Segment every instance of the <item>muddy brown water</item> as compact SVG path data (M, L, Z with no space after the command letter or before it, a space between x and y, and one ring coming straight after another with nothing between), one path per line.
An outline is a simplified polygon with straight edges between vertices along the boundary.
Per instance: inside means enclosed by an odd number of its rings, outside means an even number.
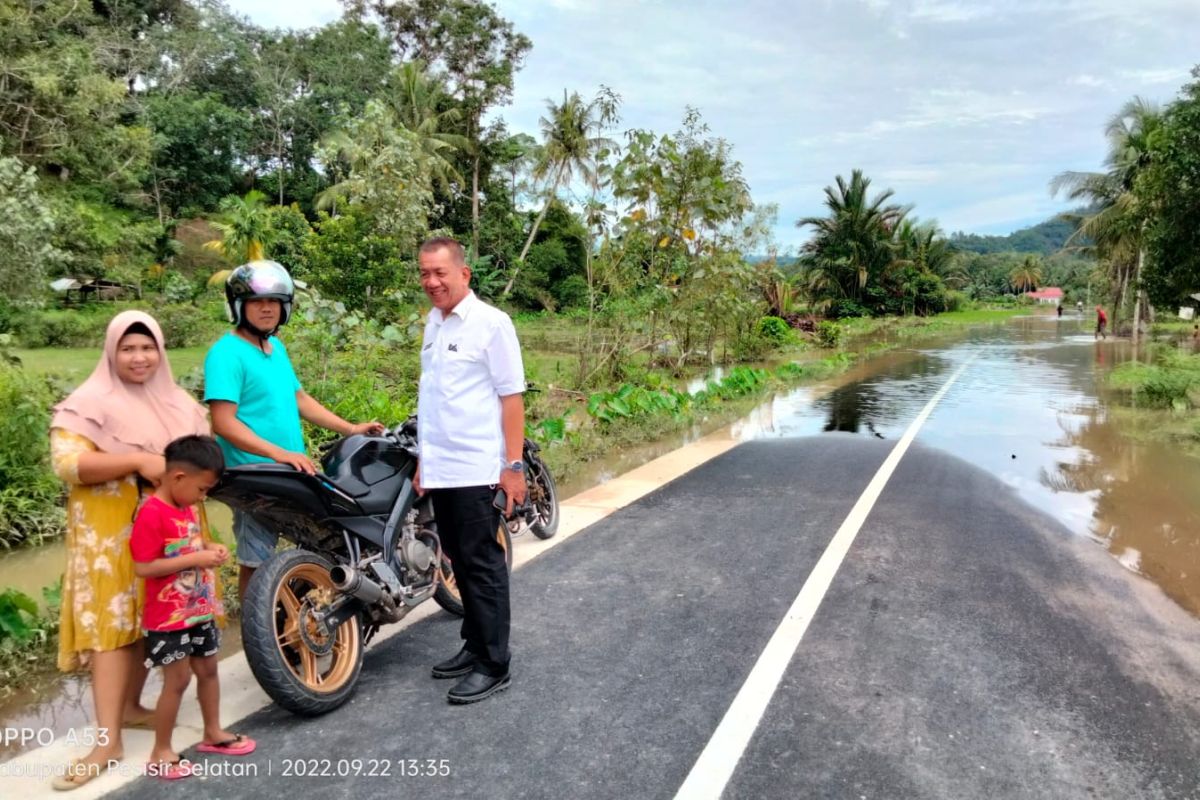
M739 440L848 433L897 440L914 416L957 367L970 359L970 366L921 431L918 442L950 452L996 475L1026 501L1060 521L1066 528L1105 547L1126 569L1156 583L1168 596L1194 614L1200 614L1200 461L1166 445L1133 441L1110 411L1114 398L1104 384L1111 367L1133 357L1128 341L1093 341L1089 319L1037 315L920 341L866 360L830 380L778 394L732 425L716 420L702 420L683 433L592 461L560 484L560 496L568 497L722 427ZM59 732L85 724L91 718L91 700L86 680L65 678L42 681L0 706L0 726L50 727ZM4 555L0 560L0 587L14 586L35 597L60 574L65 557L61 543ZM235 625L228 630L223 657L241 657ZM228 514L214 508L213 523L228 532ZM859 345L865 347L892 334L885 333ZM146 696L153 697L153 675Z

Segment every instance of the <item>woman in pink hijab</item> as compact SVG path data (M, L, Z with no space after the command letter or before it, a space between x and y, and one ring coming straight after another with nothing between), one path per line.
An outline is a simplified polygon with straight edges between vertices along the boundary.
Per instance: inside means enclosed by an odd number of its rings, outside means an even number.
M68 672L90 667L98 732L104 732L93 751L54 783L57 789L75 789L124 756L121 726L146 724L152 712L139 704L146 675L141 649L139 589L128 544L132 523L141 499L138 476L152 483L161 477L165 467L162 454L169 441L186 434L209 434L204 408L174 382L157 322L143 311L124 311L108 325L103 356L90 377L55 408L50 434L54 470L69 486L66 541L68 558L62 589L59 668Z

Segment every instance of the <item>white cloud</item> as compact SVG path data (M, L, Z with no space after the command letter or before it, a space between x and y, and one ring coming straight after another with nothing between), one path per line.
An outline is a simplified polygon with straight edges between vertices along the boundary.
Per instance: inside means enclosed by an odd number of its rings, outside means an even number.
M1144 69L1122 70L1119 73L1121 77L1145 84L1163 84L1180 85L1187 77L1190 70L1175 68Z
M925 20L937 23L953 23L970 21L989 17L996 13L995 9L988 5L978 1L960 2L953 2L949 0L918 0L914 4L911 11L911 18L918 20Z

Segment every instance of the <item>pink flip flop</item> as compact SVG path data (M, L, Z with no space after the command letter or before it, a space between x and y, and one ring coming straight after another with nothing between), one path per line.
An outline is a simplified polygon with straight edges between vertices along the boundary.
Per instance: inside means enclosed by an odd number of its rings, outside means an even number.
M191 777L193 773L192 766L182 758L169 762L148 762L147 767L147 773L163 780L173 781Z
M251 754L256 748L256 741L240 734L236 734L234 739L216 743L209 743L203 742L195 747L198 753L206 753L223 754L229 756L239 756Z

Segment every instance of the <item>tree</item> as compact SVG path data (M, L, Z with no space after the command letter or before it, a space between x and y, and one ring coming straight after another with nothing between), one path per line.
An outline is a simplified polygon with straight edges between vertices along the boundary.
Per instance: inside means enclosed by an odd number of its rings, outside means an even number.
M623 211L601 249L598 267L611 294L637 293L638 313L645 316L648 346L657 346L660 327L670 331L676 348L676 364L702 355L715 358L715 341L724 332L731 341L757 321L762 303L755 294L755 270L746 264L739 247L749 218L755 212L741 168L727 141L711 135L696 109L687 109L681 129L674 134L659 136L645 130L629 131L621 158L611 167L610 192ZM594 207L588 207L589 223L597 227Z
M342 301L351 309L365 309L373 296L383 289L412 283L406 276L416 271L405 269L404 256L393 237L380 235L373 225L352 212L332 217L321 211L316 225L319 235L307 239L305 256L308 266L307 275L319 290Z
M522 179L526 176L532 178L532 174L542 158L541 147L535 138L526 133L519 133L502 138L496 147L496 163L505 170L508 185L510 206L517 207L520 196L533 193L532 182Z
M1040 260L1035 256L1026 256L1019 266L1013 269L1009 276L1010 285L1016 290L1021 292L1036 290L1038 286L1042 284L1043 276Z
M461 104L466 138L471 141L471 173L472 254L477 253L480 213L480 188L483 181L481 156L482 118L487 110L510 101L514 75L532 44L528 37L516 32L511 22L500 16L492 5L476 0L354 0L347 3L352 13L371 10L391 36L401 57L421 61L447 77L450 90Z
M368 102L362 114L328 137L319 153L329 172L346 175L317 199L319 208L336 210L340 202L372 222L380 234L395 237L403 252L412 252L428 230L428 216L433 200L430 175L419 137L396 122L394 114L378 100Z
M428 75L422 62L413 60L394 71L387 93L397 122L417 136L430 175L443 190L448 192L451 179L462 181L449 155L455 150L468 151L472 145L466 137L448 132L452 124L460 120L461 112L456 108L446 108L446 99L440 81Z
M220 253L232 262L239 264L263 259L271 239L271 214L266 202L266 195L254 189L243 197L229 195L220 202L219 209L226 219L212 223L222 235L221 239L210 242L206 246Z
M825 188L827 216L803 218L797 221L797 227L811 227L815 229L814 237L803 245L801 260L806 269L806 281L810 295L818 305L830 306L838 301L849 301L855 307L880 309L879 298L868 296L868 289L879 284L896 259L894 233L907 214L909 208L889 203L894 193L888 189L869 199L870 181L860 170L854 169L848 182L840 175L836 177L836 185Z
M547 115L540 118L539 123L543 138L541 157L534 171L534 178L547 181L544 189L545 201L533 224L503 294L510 293L520 268L534 241L538 228L560 187L569 184L577 175L590 186L597 182L596 161L604 151L616 145L601 134L617 122L620 98L606 87L602 87L591 102L584 102L577 92L563 93L563 101L559 106L547 99Z
M1144 233L1150 210L1134 190L1139 176L1150 165L1150 142L1163 117L1157 105L1135 96L1109 122L1105 131L1109 146L1105 162L1107 169L1104 173L1063 172L1050 183L1052 193L1065 192L1071 200L1085 200L1097 210L1076 218L1080 225L1070 241L1084 239L1092 241L1098 255L1111 266L1115 285L1114 314L1115 319L1132 273L1136 293L1133 332L1135 345L1139 338L1144 294L1141 275L1144 262Z
M245 152L250 134L249 125L245 115L227 105L215 94L199 94L187 89L172 94L151 96L146 103L148 118L154 130L154 145L150 171L149 192L154 200L160 221L178 214L185 208L211 209L224 197L234 191L241 179L240 156Z
M114 199L138 186L150 151L150 133L131 112L126 83L122 77L114 77L100 60L104 51L99 18L92 11L93 6L64 0L49 0L37 3L0 3L0 115L0 155L14 155L42 171L67 180L78 177Z
M1149 157L1150 167L1138 176L1136 191L1145 197L1154 210L1147 232L1145 281L1153 302L1170 306L1190 300L1190 295L1200 291L1200 66L1192 70L1193 81L1183 87L1180 98L1167 107L1160 127L1151 137Z
M50 208L39 194L34 170L23 166L17 158L5 157L0 159L0 297L7 300L25 298L39 294L45 290L43 283L49 267L61 261L64 255L51 245L51 237L55 227Z

